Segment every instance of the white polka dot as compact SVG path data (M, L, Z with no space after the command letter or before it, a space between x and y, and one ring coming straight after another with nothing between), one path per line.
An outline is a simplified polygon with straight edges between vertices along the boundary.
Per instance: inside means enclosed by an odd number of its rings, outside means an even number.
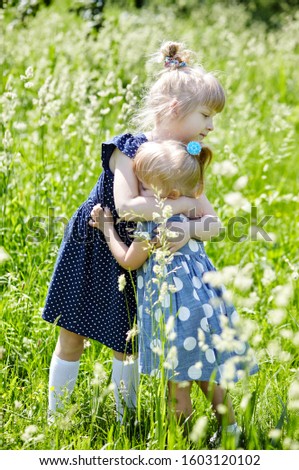
M201 289L202 284L200 280L197 276L193 276L192 281L194 287L199 289L200 287Z
M159 322L162 316L162 312L161 308L158 308L155 312L155 318L157 322Z
M184 341L183 345L186 350L189 351L193 350L196 346L197 341L196 340L194 337L187 337Z
M138 275L137 280L137 285L138 289L142 289L144 284L143 279L144 278L140 275Z
M193 291L193 296L195 299L196 300L200 300L198 295L195 289Z
M178 312L178 316L181 321L187 321L190 316L190 311L187 307L183 306L179 308Z
M196 380L200 379L200 378L202 374L202 370L201 368L196 366L195 364L188 369L188 374L191 379Z
M198 244L195 240L191 239L190 239L188 243L190 250L194 252L197 252L199 248L198 249Z
M196 261L196 264L201 273L205 272L204 271L204 267L203 264L198 261Z
M177 277L174 276L173 279L177 292L178 291L182 290L183 286L183 282Z
M216 361L216 358L213 350L212 349L208 349L205 353L206 358L208 362L212 364L213 363Z
M208 318L210 318L213 314L213 309L211 305L209 304L203 304L202 307L204 311L205 316Z
M206 332L207 332L211 331L209 330L209 326L206 318L204 318L200 321L200 325L202 329Z
M182 265L184 269L187 274L190 273L188 265L185 261L182 261Z

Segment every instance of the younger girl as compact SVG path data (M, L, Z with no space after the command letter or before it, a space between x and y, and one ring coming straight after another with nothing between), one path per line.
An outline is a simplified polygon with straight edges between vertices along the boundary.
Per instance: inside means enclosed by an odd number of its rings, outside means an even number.
M223 415L218 414L217 406L225 403L228 411L225 417L226 431L232 434L238 433L231 401L226 392L219 384L226 372L226 367L232 369L230 380L237 381L244 372L255 373L257 369L247 344L238 337L235 327L238 316L233 306L226 303L224 299L224 288L215 288L204 282L204 274L215 270L204 249L202 241L191 240L177 251L166 259L163 250L153 250L147 262L145 262L149 254L149 242L141 239L148 233L147 240L156 236L155 230L158 226L153 222L140 223L137 232L137 237L129 248L122 242L115 230L110 210L97 208L92 215L98 219L97 227L102 230L112 253L122 267L126 269L137 269L139 341L140 371L151 376L161 374L161 368L168 379L169 397L169 405L174 407L178 419L190 417L192 410L190 394L192 382L198 383L207 396L210 383L214 383L212 404L221 427ZM183 195L196 198L202 193L204 171L211 158L211 151L197 142L191 142L187 145L173 141L143 143L137 151L134 161L134 171L140 183L141 194L158 191L163 198L177 198ZM224 348L222 339L224 325L232 331L231 343ZM209 216L205 215L201 220L202 224L207 226ZM170 219L179 220L186 217L178 214ZM212 221L218 231L219 224Z
M120 216L124 220L116 225L116 230L124 243L130 246L131 240L128 231L131 225L126 220L126 214L133 212L135 216L152 220L155 204L154 198L139 195L137 180L132 169L132 159L141 144L155 139L196 140L202 140L213 128L213 116L223 109L225 101L224 91L216 78L201 67L190 65L189 53L181 43L167 42L159 49L158 58L163 66L145 98L143 107L139 114L140 130L145 132L134 135L128 133L117 136L102 145L102 173L97 183L87 199L79 208L69 222L58 256L49 288L43 315L45 320L61 327L50 367L49 390L49 411L52 415L57 408L62 406L61 397L64 392L72 393L78 374L81 355L84 347L84 337L95 339L113 350L112 378L114 386L116 405L120 416L122 411L119 389L126 389L125 402L128 407L134 407L136 402L136 390L138 382L137 361L122 362L127 356L136 353L136 346L133 341L126 342L127 333L132 327L136 314L136 307L134 290L129 278L124 293L118 290L118 277L125 272L114 259L102 234L88 225L92 207L99 203L112 211L114 223ZM187 213L192 209L194 217L211 212L212 208L204 194L199 199L184 197L169 201L174 213ZM196 224L183 221L180 226L186 233L195 236ZM180 244L187 243L185 238Z

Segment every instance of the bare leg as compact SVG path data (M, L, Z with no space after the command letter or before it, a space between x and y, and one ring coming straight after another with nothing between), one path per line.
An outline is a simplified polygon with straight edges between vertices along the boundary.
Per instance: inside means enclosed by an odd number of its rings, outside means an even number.
M213 383L210 383L206 381L201 382L197 382L201 389L205 395L211 402L218 422L221 427L223 421L225 421L225 425L230 425L235 423L236 421L231 399L227 391L218 385ZM217 405L223 404L227 407L227 412L224 416L217 411Z
M170 411L175 413L178 422L180 422L191 416L192 412L191 394L191 390L192 382L188 382L188 385L182 387L180 383L171 381L168 381L168 403Z
M84 341L85 337L69 331L63 328L60 328L60 332L58 340L56 345L55 352L56 356L63 360L73 362L79 360L81 356L84 349Z

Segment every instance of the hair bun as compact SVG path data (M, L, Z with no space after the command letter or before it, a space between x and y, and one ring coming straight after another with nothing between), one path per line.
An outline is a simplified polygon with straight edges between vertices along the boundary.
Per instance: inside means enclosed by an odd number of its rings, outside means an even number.
M163 63L168 58L178 61L178 63L185 63L189 65L190 59L190 57L192 53L190 50L185 49L185 47L183 43L168 41L163 43L160 49L160 53L162 57L161 56Z

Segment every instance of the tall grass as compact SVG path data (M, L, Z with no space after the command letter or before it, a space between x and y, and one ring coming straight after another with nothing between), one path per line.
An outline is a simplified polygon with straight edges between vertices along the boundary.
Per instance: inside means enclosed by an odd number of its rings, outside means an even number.
M55 2L52 6L27 19L25 25L14 21L13 8L5 10L4 53L1 58L3 73L1 85L2 127L1 173L2 213L1 269L2 299L1 351L3 416L2 449L178 449L205 448L216 425L210 406L200 391L194 387L192 394L194 408L192 441L167 415L164 383L144 376L141 380L137 421L122 427L116 424L113 394L110 389L111 357L108 349L96 342L87 343L75 391L56 427L47 426L47 387L49 363L57 337L57 329L40 318L65 223L87 196L101 172L100 157L101 141L129 129L128 120L141 97L150 72L145 65L147 57L157 49L162 39L183 40L190 48L199 52L199 59L208 70L217 70L227 93L227 107L216 119L216 129L208 139L216 156L207 176L207 195L219 214L226 229L223 239L206 245L207 252L225 277L224 267L237 266L242 270L228 284L244 322L253 328L252 342L258 357L261 372L248 381L238 383L231 392L238 420L244 429L242 447L249 449L299 449L298 296L298 149L296 136L299 119L299 73L297 65L299 15L281 16L280 29L267 31L261 22L250 24L248 15L242 6L204 5L193 9L189 17L180 17L174 8L156 7L155 14L148 8L141 11L106 8L104 24L97 37L91 34L87 23L68 11L69 2ZM264 227L271 241L260 237L256 228L265 216L272 216ZM240 218L233 234L229 231L233 217ZM201 432L203 415L208 417L206 432Z

